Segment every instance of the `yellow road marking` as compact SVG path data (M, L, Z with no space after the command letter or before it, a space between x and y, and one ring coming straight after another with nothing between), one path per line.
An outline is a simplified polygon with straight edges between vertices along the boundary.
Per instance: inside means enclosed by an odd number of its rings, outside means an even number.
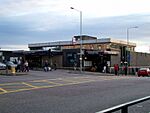
M23 82L21 83L23 84L33 88L39 88L36 86L34 86L30 84Z
M63 79L63 81L65 81L75 83L83 83L81 82L85 83L83 82L90 82L95 80L85 80L79 79L82 81L77 81L76 79L72 80L68 79ZM83 77L82 76L82 78L83 78Z
M37 87L27 88L15 90L12 91L0 92L0 94L13 93L23 91L31 90L45 88L49 88L58 87L70 85L74 85L84 83L89 82L91 81L85 81L87 82L83 82L77 83L79 82L74 83L62 84L55 85L51 86L43 86Z
M38 80L28 81L31 82L45 82L46 80L47 79L43 80Z
M0 94L4 94L17 92L30 90L34 89L38 89L36 88L28 88L24 89L21 89L9 91L5 92L1 92Z
M45 82L58 85L63 85L61 83L57 83L50 81L46 80Z
M30 82L42 82L51 83L55 85L43 86L38 86L40 87L34 86L25 82L11 83L0 84L0 86L10 85L17 84L22 84L32 87L30 88L25 88L16 90L8 91L5 90L1 88L0 89L1 90L4 92L0 92L0 94L13 93L23 91L31 90L45 88L62 87L61 86L73 85L85 83L96 81L100 81L104 80L102 81L115 79L117 78L105 78L94 80L96 79L91 79L89 78L89 80L83 81L75 81L76 79L69 80L69 79L74 78L87 78L89 77L68 77L66 78L52 79L39 80L27 81ZM59 80L71 82L72 83L66 83L62 84L49 81L52 80ZM100 78L99 76L98 78Z
M16 82L12 83L6 83L0 84L0 86L10 85L19 84L23 84L20 82Z
M0 88L0 90L6 93L7 91L2 88Z
M65 80L67 79L62 79L62 81L66 82L64 81L74 83L80 83L73 80L67 80L69 79ZM66 83L69 84L71 83Z

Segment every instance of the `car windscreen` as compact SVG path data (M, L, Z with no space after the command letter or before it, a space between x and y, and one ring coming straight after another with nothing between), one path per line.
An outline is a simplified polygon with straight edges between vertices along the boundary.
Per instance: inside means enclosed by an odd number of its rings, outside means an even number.
M141 68L140 71L149 70L149 68Z

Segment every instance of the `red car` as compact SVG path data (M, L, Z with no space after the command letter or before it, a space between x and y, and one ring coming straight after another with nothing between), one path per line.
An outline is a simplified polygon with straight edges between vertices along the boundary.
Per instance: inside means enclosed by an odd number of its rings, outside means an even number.
M138 72L138 76L150 76L150 69L148 68L140 68Z

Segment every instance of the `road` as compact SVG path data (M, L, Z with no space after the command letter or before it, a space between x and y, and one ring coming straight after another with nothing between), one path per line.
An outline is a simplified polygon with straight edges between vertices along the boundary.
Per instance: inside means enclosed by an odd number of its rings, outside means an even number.
M81 74L77 72L72 72L65 70L57 70L49 72L35 71L30 71L27 75L15 76L0 76L0 113L94 113L98 111L124 103L130 101L150 95L150 78L146 77L126 76L116 76L96 73L83 73ZM146 102L136 105L130 108L131 113L149 113L150 111L149 104L150 106L150 101L146 101Z

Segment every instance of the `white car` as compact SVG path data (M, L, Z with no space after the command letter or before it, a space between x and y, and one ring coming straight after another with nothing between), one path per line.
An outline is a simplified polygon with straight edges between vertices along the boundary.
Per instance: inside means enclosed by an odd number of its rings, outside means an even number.
M5 64L0 62L0 70L6 69L6 65Z

